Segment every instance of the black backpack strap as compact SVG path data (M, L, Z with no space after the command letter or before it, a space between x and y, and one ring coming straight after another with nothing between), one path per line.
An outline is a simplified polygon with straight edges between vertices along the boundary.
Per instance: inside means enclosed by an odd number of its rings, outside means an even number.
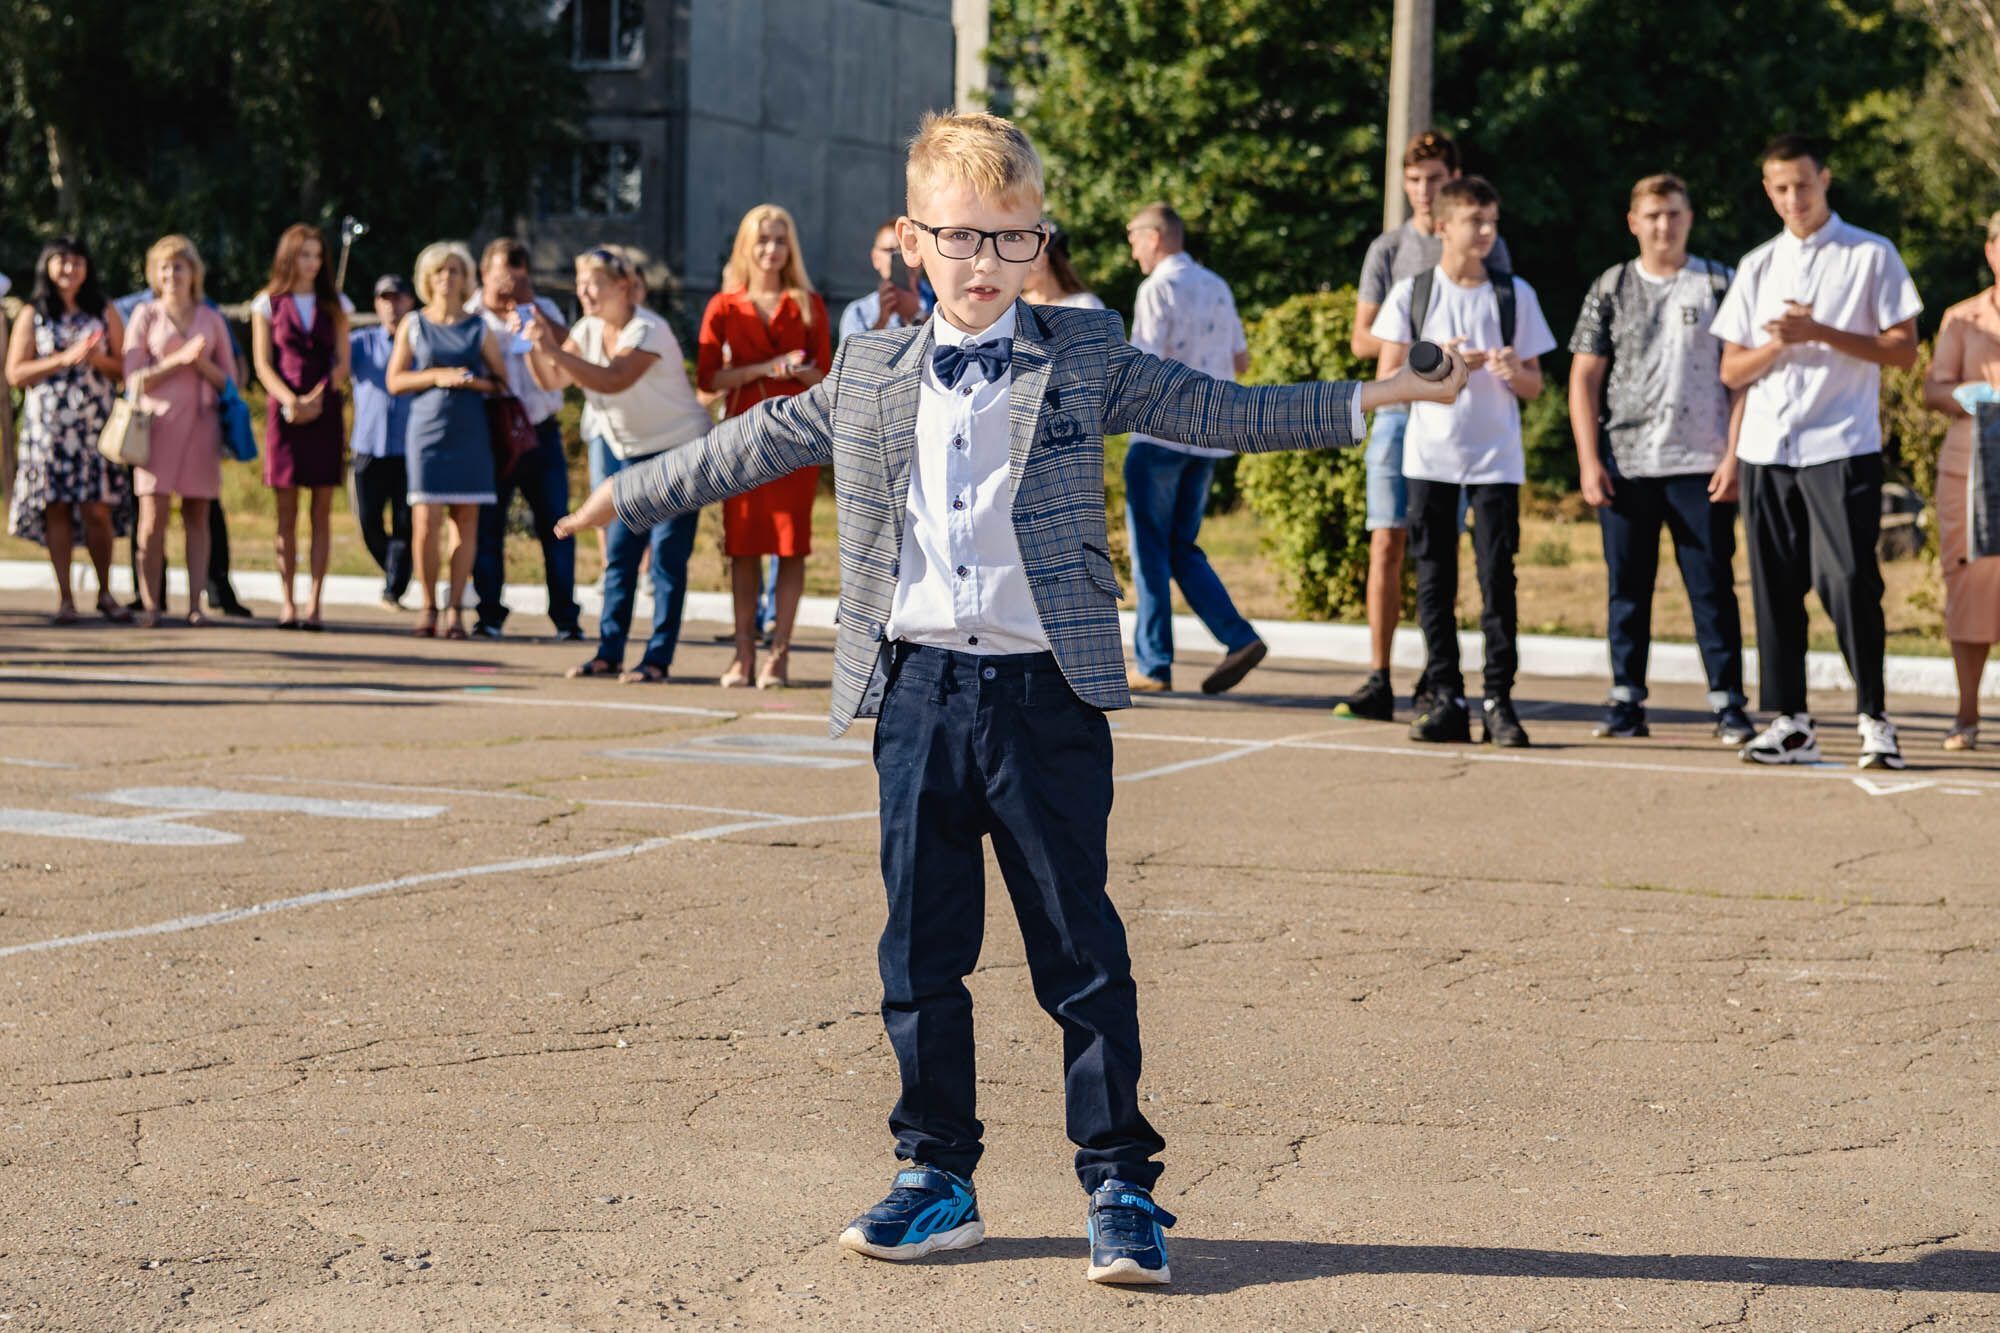
M1719 266L1712 259L1703 259L1718 311L1726 295L1730 282Z
M1430 266L1413 276L1409 312L1412 343L1421 339L1423 323L1430 312L1432 304L1435 266Z
M1493 287L1498 309L1502 344L1511 347L1514 343L1516 328L1516 294L1512 273L1488 266L1487 277Z

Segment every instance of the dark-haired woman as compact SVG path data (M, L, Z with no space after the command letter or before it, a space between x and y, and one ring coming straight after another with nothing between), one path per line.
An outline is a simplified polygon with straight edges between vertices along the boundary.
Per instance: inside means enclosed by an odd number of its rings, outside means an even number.
M72 594L71 562L79 524L97 576L99 611L106 619L127 624L133 617L108 590L114 540L126 530L131 475L98 453L95 445L109 417L122 371L123 322L100 290L85 246L69 238L56 238L42 248L29 301L13 325L6 355L7 382L25 390L21 452L9 518L10 533L46 545L54 569L59 600L54 622L65 625L78 619Z
M330 556L332 501L343 480L344 437L340 391L349 379L348 317L334 284L323 238L315 227L294 223L280 237L267 285L252 302L252 356L257 375L267 392L265 479L277 497L276 557L280 582L280 628L321 629L322 594ZM294 597L299 489L310 491L310 594L305 619L297 618Z

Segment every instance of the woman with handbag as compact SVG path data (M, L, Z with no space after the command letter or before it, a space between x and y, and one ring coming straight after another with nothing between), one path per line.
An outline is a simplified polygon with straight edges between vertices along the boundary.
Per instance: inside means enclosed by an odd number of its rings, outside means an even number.
M106 620L129 624L133 616L109 590L114 541L128 530L129 473L100 454L96 445L111 415L122 370L123 321L98 286L86 248L74 239L59 236L42 247L31 297L14 323L6 355L6 382L25 390L21 450L8 521L11 534L45 544L55 571L59 600L53 623L73 624L78 618L72 594L71 564L79 523L97 578L97 610Z
M633 263L621 252L601 247L576 257L576 291L585 316L563 337L538 319L527 330L533 345L529 368L539 386L553 392L573 383L584 392L582 431L599 471L608 477L645 459L703 437L713 422L690 385L679 346L667 321L643 306L644 286ZM608 526L599 647L593 657L567 671L569 677L613 677L629 684L666 682L676 648L699 512L694 511L641 531L614 522ZM636 668L622 669L643 563L650 553L654 606L651 632Z
M302 223L289 226L280 237L266 286L252 302L252 360L267 397L265 481L277 494L276 556L280 588L279 627L321 631L322 594L330 556L332 502L345 474L341 392L349 380L348 314L335 287L322 236L316 228ZM298 618L294 599L299 489L310 491L310 593L305 618Z
M700 390L728 392L727 416L738 416L767 399L801 393L823 379L831 366L831 331L824 301L813 288L797 244L797 229L787 210L763 203L744 214L723 276L722 291L706 307L698 338L697 380ZM811 546L811 520L819 469L808 466L724 502L725 551L731 560L736 639L735 660L719 683L731 686L784 687L788 682L788 648ZM769 658L762 672L756 669L757 609L762 556L777 555L776 621Z
M209 506L220 497L222 449L218 394L237 375L230 335L221 315L202 301L203 264L193 243L185 236L169 234L148 250L144 268L155 297L135 308L125 341L124 370L135 418L144 418L148 457L134 458L134 490L139 500L139 543L146 626L159 625L165 596L165 541L171 501L179 497L188 575L190 626L208 624L203 607L209 552Z
M384 381L390 393L415 395L406 427L406 451L416 562L423 606L414 633L421 637L437 637L440 532L448 515L452 529L445 638L465 639L460 606L475 558L480 507L496 502L496 466L484 398L506 384L502 351L477 312L465 312L474 265L469 249L458 242L435 242L418 255L413 279L424 306L403 319L397 329Z
M1953 393L1966 385L2000 386L2000 213L1995 213L1986 224L1985 260L1996 276L1996 285L1948 309L1943 317L1924 387L1925 403L1952 422L1938 458L1936 507L1945 598L1944 622L1956 669L1959 697L1955 720L1943 743L1947 751L1976 749L1979 727L1979 686L1991 645L2000 640L2000 556L1972 553L1968 495L1977 439L1974 419Z

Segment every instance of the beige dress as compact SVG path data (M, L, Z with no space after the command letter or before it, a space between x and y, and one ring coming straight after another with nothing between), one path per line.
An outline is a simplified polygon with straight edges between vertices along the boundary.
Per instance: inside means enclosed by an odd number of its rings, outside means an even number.
M1969 561L1968 480L1974 432L1971 418L1955 414L1939 457L1936 501L1944 588L1946 637L1955 642L2000 643L2000 555ZM2000 384L2000 297L1993 288L1946 310L1938 337L1929 378L1952 385L1982 380Z

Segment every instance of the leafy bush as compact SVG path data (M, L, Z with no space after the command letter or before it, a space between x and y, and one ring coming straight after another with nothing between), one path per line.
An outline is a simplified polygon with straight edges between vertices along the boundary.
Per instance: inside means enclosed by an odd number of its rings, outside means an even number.
M1364 616L1368 550L1365 473L1362 448L1245 455L1238 464L1237 481L1242 495L1263 523L1265 547L1278 562L1295 612L1304 617L1320 619ZM1356 291L1348 286L1336 291L1295 296L1268 310L1247 329L1251 366L1246 383L1281 384L1314 379L1367 379L1373 367L1353 355L1350 346Z

